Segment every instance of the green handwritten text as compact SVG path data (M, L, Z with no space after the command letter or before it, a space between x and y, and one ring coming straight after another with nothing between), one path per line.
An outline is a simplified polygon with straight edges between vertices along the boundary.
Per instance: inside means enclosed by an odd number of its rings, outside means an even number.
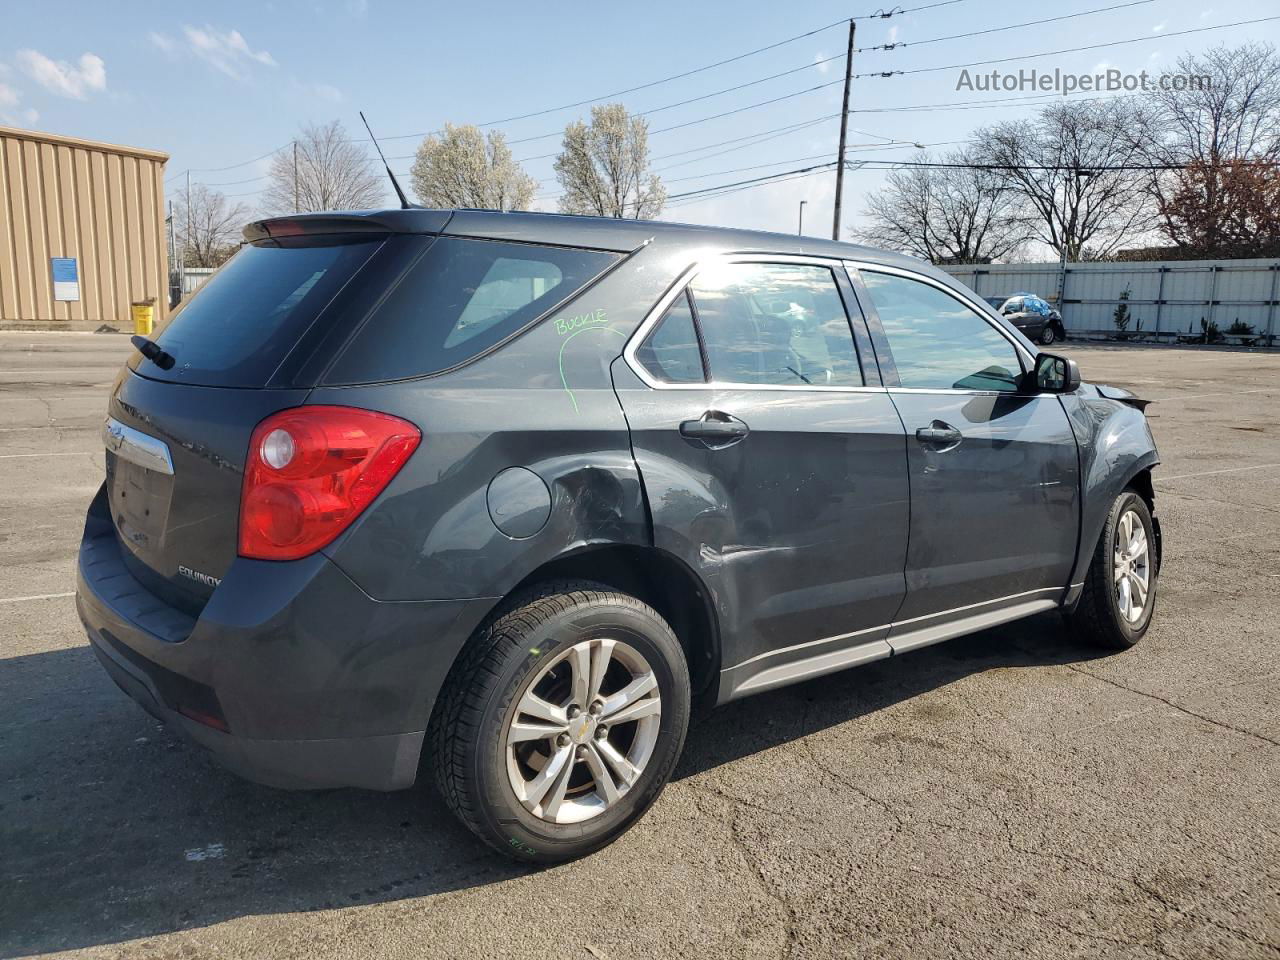
M608 322L606 312L602 308L594 311L570 317L557 318L554 322L557 333L563 336L587 327Z

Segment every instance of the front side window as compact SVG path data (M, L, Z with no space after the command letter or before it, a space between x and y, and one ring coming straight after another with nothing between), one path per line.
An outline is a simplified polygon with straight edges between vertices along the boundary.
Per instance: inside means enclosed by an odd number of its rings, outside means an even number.
M913 388L1016 392L1022 369L1013 345L975 311L938 288L918 280L864 269L861 274L883 328L903 387Z
M694 278L689 287L704 343L711 380L748 384L804 386L863 386L863 381L844 304L830 268L798 264L732 263L712 265Z

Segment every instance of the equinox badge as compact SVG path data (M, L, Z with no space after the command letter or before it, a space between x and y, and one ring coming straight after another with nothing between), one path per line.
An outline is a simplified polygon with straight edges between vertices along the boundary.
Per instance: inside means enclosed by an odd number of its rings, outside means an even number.
M180 575L194 581L210 587L216 587L221 584L221 579L209 575L192 569L184 565L179 565L177 570Z

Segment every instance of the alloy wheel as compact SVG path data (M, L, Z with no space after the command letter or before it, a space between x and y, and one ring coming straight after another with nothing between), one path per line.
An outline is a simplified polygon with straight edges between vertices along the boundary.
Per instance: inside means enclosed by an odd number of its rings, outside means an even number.
M1116 604L1122 617L1131 624L1140 623L1148 601L1151 572L1149 542L1144 524L1136 512L1131 509L1124 512L1117 523L1114 540L1114 563L1113 568Z
M593 638L567 648L535 675L518 697L505 732L507 768L511 787L520 803L537 818L557 824L576 823L596 817L613 807L640 779L657 743L662 707L657 679L647 660L630 644L610 638Z

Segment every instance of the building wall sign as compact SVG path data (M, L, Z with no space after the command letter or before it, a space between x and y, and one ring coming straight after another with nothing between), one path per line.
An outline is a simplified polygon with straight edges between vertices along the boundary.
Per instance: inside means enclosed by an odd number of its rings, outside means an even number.
M54 295L55 301L80 301L80 296L77 260L73 258L56 258L51 258L51 267Z

